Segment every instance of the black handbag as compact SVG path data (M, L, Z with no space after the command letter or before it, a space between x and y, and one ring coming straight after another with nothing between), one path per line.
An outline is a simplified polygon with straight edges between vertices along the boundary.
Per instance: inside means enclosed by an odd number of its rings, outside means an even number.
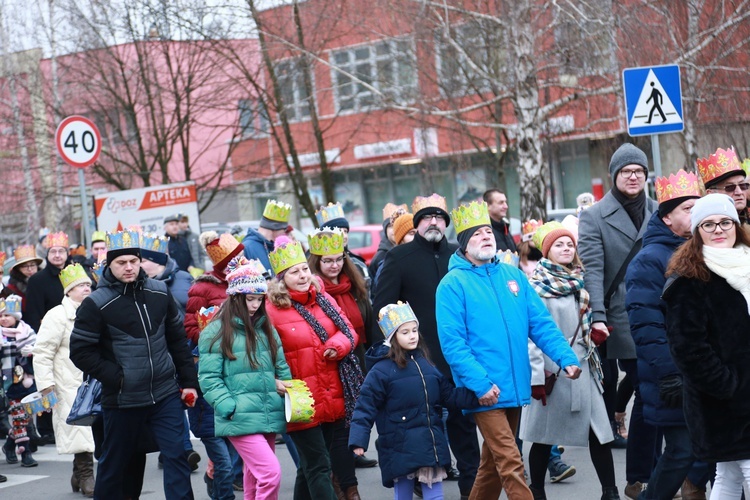
M95 419L102 414L101 399L102 385L97 379L87 376L82 385L78 388L76 396L66 421L67 425L84 426L91 426Z

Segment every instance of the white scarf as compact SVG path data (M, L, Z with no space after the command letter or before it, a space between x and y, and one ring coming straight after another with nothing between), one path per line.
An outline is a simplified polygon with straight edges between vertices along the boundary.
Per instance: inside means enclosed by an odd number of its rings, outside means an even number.
M748 312L750 315L750 247L741 244L732 248L715 248L704 245L702 248L705 263L710 270L726 280L729 285L741 293L745 299L748 305Z

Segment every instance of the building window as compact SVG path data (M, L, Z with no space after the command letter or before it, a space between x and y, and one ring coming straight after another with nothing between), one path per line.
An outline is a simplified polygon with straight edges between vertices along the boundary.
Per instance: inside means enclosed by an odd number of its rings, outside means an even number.
M403 103L413 100L417 89L416 68L413 45L411 39L392 39L371 45L354 47L333 52L332 59L335 67L332 71L332 78L335 88L335 98L338 111L351 112L386 106L388 101Z
M502 40L502 33L496 23L483 20L468 22L451 28L448 33L440 32L436 35L438 76L438 84L442 93L447 96L452 96L484 93L492 91L498 93L509 84L509 76L508 53Z
M264 137L268 135L269 127L269 119L265 107L262 102L252 99L243 99L238 101L240 138L249 138Z
M305 87L302 67L300 59L288 59L278 63L275 68L275 73L281 90L281 94L287 119L291 121L307 120L310 116L310 97L307 92Z

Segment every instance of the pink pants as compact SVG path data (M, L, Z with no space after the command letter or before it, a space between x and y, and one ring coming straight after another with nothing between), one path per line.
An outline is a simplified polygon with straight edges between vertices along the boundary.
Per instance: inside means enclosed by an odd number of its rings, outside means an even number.
M230 436L229 439L244 462L244 478L243 483L245 500L253 500L278 499L281 479L281 469L280 464L275 454L275 434L256 434L240 436Z

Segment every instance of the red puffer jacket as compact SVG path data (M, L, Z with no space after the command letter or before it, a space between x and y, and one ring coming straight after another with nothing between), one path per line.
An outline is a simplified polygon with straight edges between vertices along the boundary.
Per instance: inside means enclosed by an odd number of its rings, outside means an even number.
M197 345L200 333L195 314L203 307L209 307L213 305L220 306L227 298L226 290L228 285L224 278L215 271L211 271L198 277L188 291L188 299L184 324L187 336L193 345Z
M313 396L315 403L315 414L313 423L287 425L288 433L314 427L320 423L336 421L345 417L345 410L343 390L338 371L338 361L351 352L352 348L349 340L315 302L306 306L329 334L329 340L323 344L312 328L292 306L282 307L289 303L289 294L284 290L280 290L275 280L270 285L265 307L267 314L280 336L286 359L294 379L300 379L306 382ZM334 299L324 291L319 281L315 281L324 296L343 317L353 336L356 346L358 337L349 320L341 311ZM335 349L338 354L337 360L326 360L322 354L329 348Z

